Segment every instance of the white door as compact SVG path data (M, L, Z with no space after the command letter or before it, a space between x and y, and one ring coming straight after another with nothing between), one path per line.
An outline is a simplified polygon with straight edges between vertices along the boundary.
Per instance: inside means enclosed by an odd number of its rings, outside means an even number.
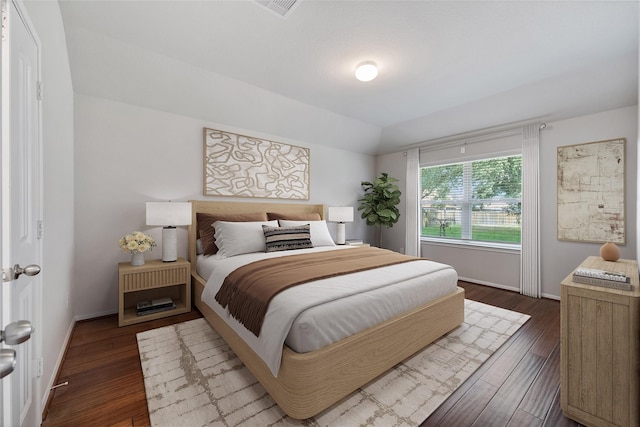
M4 64L5 62L5 29L6 3L0 0L1 10L0 20L2 25L1 31L0 48L0 59L1 63L0 70L0 234L4 234L4 213L2 208L2 204L5 182L5 177L3 176L4 164L4 134L5 126L4 122L5 98L4 80L5 68ZM4 424L4 408L5 404L3 391L4 384L0 383L0 418L0 423ZM4 282L0 286L0 326L4 324L3 310L4 306L3 292ZM3 237L0 247L0 261L4 267L5 260L3 255L4 239Z
M17 0L5 0L6 19L2 20L4 25L2 72L2 239L3 267L42 265L42 175L41 142L39 42L23 5ZM6 330L11 322L29 320L36 330L27 341L12 345L2 344L6 348L10 348L16 351L16 369L2 380L3 389L2 420L5 426L39 426L41 421L40 379L42 367L41 348L42 344L41 331L41 297L42 275L23 274L13 280L3 283L2 328Z

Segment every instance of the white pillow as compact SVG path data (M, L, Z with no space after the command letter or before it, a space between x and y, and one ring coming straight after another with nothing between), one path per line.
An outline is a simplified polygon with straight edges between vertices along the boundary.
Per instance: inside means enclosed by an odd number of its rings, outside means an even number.
M242 254L266 251L265 237L263 232L262 225L278 227L278 220L272 221L244 222L236 222L216 221L212 225L215 229L215 243L218 248L218 255L222 257L229 257Z
M321 221L279 220L280 226L287 227L309 224L310 228L311 240L314 247L325 246L336 246L328 230L326 221L322 220Z

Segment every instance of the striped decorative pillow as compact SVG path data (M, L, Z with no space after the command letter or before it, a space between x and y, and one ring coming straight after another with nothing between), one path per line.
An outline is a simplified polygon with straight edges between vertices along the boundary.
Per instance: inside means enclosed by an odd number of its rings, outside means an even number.
M262 226L265 238L266 248L266 252L272 252L299 249L312 248L313 246L310 237L310 224L300 226L284 227Z

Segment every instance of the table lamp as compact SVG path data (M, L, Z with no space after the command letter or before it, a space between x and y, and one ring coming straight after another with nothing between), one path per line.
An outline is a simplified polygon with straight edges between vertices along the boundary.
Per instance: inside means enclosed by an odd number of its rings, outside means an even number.
M162 261L167 262L172 262L177 260L177 233L176 226L181 226L190 225L192 221L191 203L187 202L146 202L146 224L150 226L162 226Z
M345 244L345 222L353 222L354 214L353 207L344 207L328 207L327 216L327 220L330 222L337 222L337 235L336 244L343 245Z

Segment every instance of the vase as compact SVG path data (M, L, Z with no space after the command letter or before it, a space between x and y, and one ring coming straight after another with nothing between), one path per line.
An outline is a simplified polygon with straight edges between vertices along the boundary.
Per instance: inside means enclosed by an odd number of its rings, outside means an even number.
M600 255L603 260L608 261L616 261L621 257L621 252L619 248L615 243L611 242L607 242L601 246L600 251Z
M131 265L138 266L146 264L145 263L144 254L145 253L136 251L131 254Z

